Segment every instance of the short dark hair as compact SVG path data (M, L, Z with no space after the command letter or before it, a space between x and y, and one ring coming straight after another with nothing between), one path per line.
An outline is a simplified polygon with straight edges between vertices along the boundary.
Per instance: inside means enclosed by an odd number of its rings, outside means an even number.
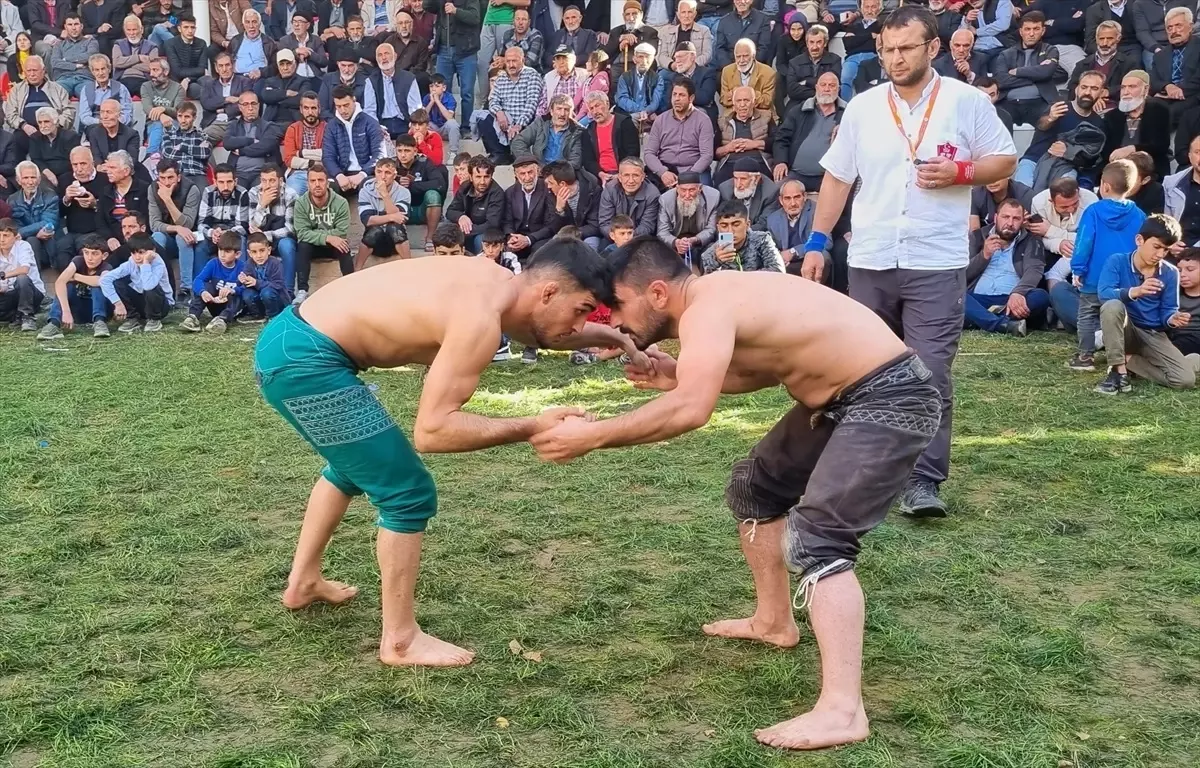
M1139 182L1143 179L1153 179L1156 175L1156 165L1154 160L1148 152L1142 151L1135 151L1126 157L1136 166Z
M418 108L409 115L409 121L410 125L415 124L428 124L430 120L428 111L423 108Z
M612 219L610 223L610 231L613 229L625 229L634 230L636 226L632 218L625 214L617 214Z
M192 114L196 114L198 110L195 104L189 101L185 101L177 108L177 115L182 112L188 112Z
M678 76L673 81L671 86L672 91L676 88L682 88L693 98L696 94L696 87L694 82L690 77L684 76Z
M80 244L81 250L87 250L100 251L107 254L111 251L106 240L101 236L97 234L89 234L84 237Z
M574 225L565 225L560 228L555 237L565 239L572 239L581 240L582 230L578 227Z
M15 234L19 234L20 226L18 222L11 218L6 218L4 219L0 219L0 231L9 232Z
M1146 219L1141 226L1138 233L1145 241L1153 237L1158 240L1165 246L1171 246L1182 240L1182 231L1179 222L1173 217L1163 214L1153 214Z
M1177 263L1181 263L1185 261L1195 261L1200 262L1200 248L1194 247L1188 247L1181 252L1177 258Z
M242 244L241 235L235 232L229 231L225 231L218 240L217 246L219 251L236 251L240 252Z
M998 86L998 82L993 77L986 75L979 75L974 81L974 86L981 89L985 88L989 88L993 86Z
M310 90L306 90L300 94L300 100L312 100L319 101L319 95L317 92Z
M417 149L417 143L414 137L408 134L402 134L395 139L395 144L398 147L402 146Z
M398 166L396 161L394 158L386 157L380 157L376 163L376 168L383 167L390 167L394 171L398 170Z
M1008 197L1001 201L997 206L997 211L1007 207L1015 207L1019 209L1023 212L1025 209L1021 201L1013 197Z
M496 166L490 158L484 155L479 155L471 158L468 164L468 170L473 173L477 170L487 170L489 174L494 174Z
M446 80L444 76L439 73L435 73L430 76L430 84L446 85Z
M228 163L222 163L214 166L214 181L218 175L227 174L233 175L236 182L236 173L234 167Z
M1057 197L1069 199L1073 198L1079 194L1079 187L1078 182L1075 178L1065 177L1060 177L1051 182L1048 188L1050 192L1051 199Z
M575 169L569 162L560 160L547 164L543 170L543 178L552 178L559 183L573 184L579 179Z
M917 24L923 28L925 42L931 42L939 37L937 19L927 7L915 5L904 5L887 14L880 28L881 33L885 30L899 30L913 23Z
M282 177L282 169L277 165L273 163L268 163L261 166L259 173L262 174L271 174Z
M465 163L469 164L470 160L472 159L472 155L468 152L461 152L453 158L453 166L456 167L461 164Z
M257 244L270 246L270 241L264 233L260 232L251 233L247 238L247 248L251 245ZM222 237L222 241L224 241L224 234ZM232 233L224 233L227 234L234 234Z
M443 219L439 224L430 239L435 247L461 247L464 243L464 235L460 227L454 222L449 220Z
M1094 69L1090 69L1081 73L1076 79L1077 86L1084 78L1095 78L1100 79L1102 83L1107 82L1107 76L1102 72Z
M572 239L552 239L532 256L524 269L524 273L557 272L569 278L582 289L590 293L600 302L611 306L611 286L608 267L604 259L591 247L578 240Z
M1127 159L1121 159L1108 163L1104 168L1101 175L1101 182L1107 182L1114 193L1118 195L1127 195L1137 182L1137 170L1135 165Z
M344 99L348 98L354 101L355 97L354 90L351 88L343 85L339 85L333 89L332 94L333 100Z
M315 172L324 175L328 176L328 172L322 162L316 161L307 169L308 175Z
M143 233L138 233L129 238L127 245L131 253L136 252L144 252L149 251L157 253L156 244L149 234Z
M148 229L148 220L145 214L138 211L129 211L126 215L121 218L121 222L132 217L140 229L144 231Z
M162 158L157 165L157 172L161 174L169 170L173 170L179 173L180 169L178 162L172 159L166 158Z
M78 12L71 12L63 16L62 23L68 20L72 20L73 19L82 22L82 18Z
M1045 25L1046 17L1043 12L1036 10L1032 10L1023 14L1020 19L1020 25L1023 26L1028 23L1037 23Z
M482 233L481 242L484 244L503 244L506 240L504 232L497 228L488 228Z
M612 284L619 282L630 284L639 290L644 289L654 280L663 280L669 282L678 282L692 273L672 247L668 246L654 235L644 235L635 238L609 256L610 279ZM611 307L617 304L614 300L606 303Z
M189 10L182 10L177 16L177 22L180 24L187 22L196 23L195 15Z
M736 198L722 202L716 209L714 218L718 221L725 218L738 218L749 219L749 215L745 204Z

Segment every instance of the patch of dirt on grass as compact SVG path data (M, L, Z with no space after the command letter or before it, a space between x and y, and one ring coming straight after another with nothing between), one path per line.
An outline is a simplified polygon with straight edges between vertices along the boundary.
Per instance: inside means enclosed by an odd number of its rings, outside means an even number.
M40 754L33 750L20 750L9 756L8 761L11 768L34 768L40 763Z
M198 674L197 688L211 695L221 708L252 721L257 721L262 715L262 701L252 693L257 686L258 680L246 679L253 674L243 668L235 669L215 669L202 671ZM290 679L287 675L276 682ZM249 743L254 743L252 738Z
M572 541L568 540L549 540L533 557L534 566L542 570L549 570L559 565L562 558L578 554L590 549L591 543L585 540Z

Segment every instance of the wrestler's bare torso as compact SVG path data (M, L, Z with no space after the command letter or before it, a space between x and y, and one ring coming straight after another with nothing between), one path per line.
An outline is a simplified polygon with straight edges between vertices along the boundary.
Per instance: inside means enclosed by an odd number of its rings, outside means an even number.
M682 364L691 343L703 348L708 335L719 325L734 329L734 342L723 391L731 393L752 391L778 383L784 385L794 399L810 408L820 408L875 369L905 353L907 347L873 311L842 294L797 277L775 273L723 271L693 280L686 288L686 305L679 321Z
M514 274L487 259L445 257L397 261L342 277L314 293L300 308L301 318L337 343L361 368L377 367L388 368L414 363L430 365L438 353L450 324L465 318L494 317L498 344L501 316L515 298Z

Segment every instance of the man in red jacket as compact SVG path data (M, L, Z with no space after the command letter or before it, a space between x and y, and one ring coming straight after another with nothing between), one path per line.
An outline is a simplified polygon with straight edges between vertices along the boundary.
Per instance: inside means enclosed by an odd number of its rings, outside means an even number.
M321 159L325 128L326 124L320 120L319 96L311 90L301 94L300 103L301 119L288 126L284 136L282 151L282 156L287 175L286 185L300 196L307 191L307 169Z

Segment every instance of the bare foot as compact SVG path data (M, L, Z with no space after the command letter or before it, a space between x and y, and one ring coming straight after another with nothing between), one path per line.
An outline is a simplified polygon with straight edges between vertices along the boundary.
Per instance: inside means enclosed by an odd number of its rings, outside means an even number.
M703 625L702 630L707 635L764 642L785 648L797 646L799 639L799 628L793 620L781 627L769 626L752 616L744 619L725 620Z
M345 583L321 579L319 582L303 584L290 582L282 597L282 601L286 608L293 610L299 610L317 602L324 602L332 604L340 604L353 598L358 592L357 587L350 586Z
M416 634L409 641L390 642L386 636L381 643L379 657L382 663L393 666L430 666L443 667L468 665L473 659L476 653L438 639L418 630Z
M830 710L814 710L795 718L755 732L756 739L763 744L780 749L813 750L842 745L865 740L869 734L869 723L861 704L855 713Z

